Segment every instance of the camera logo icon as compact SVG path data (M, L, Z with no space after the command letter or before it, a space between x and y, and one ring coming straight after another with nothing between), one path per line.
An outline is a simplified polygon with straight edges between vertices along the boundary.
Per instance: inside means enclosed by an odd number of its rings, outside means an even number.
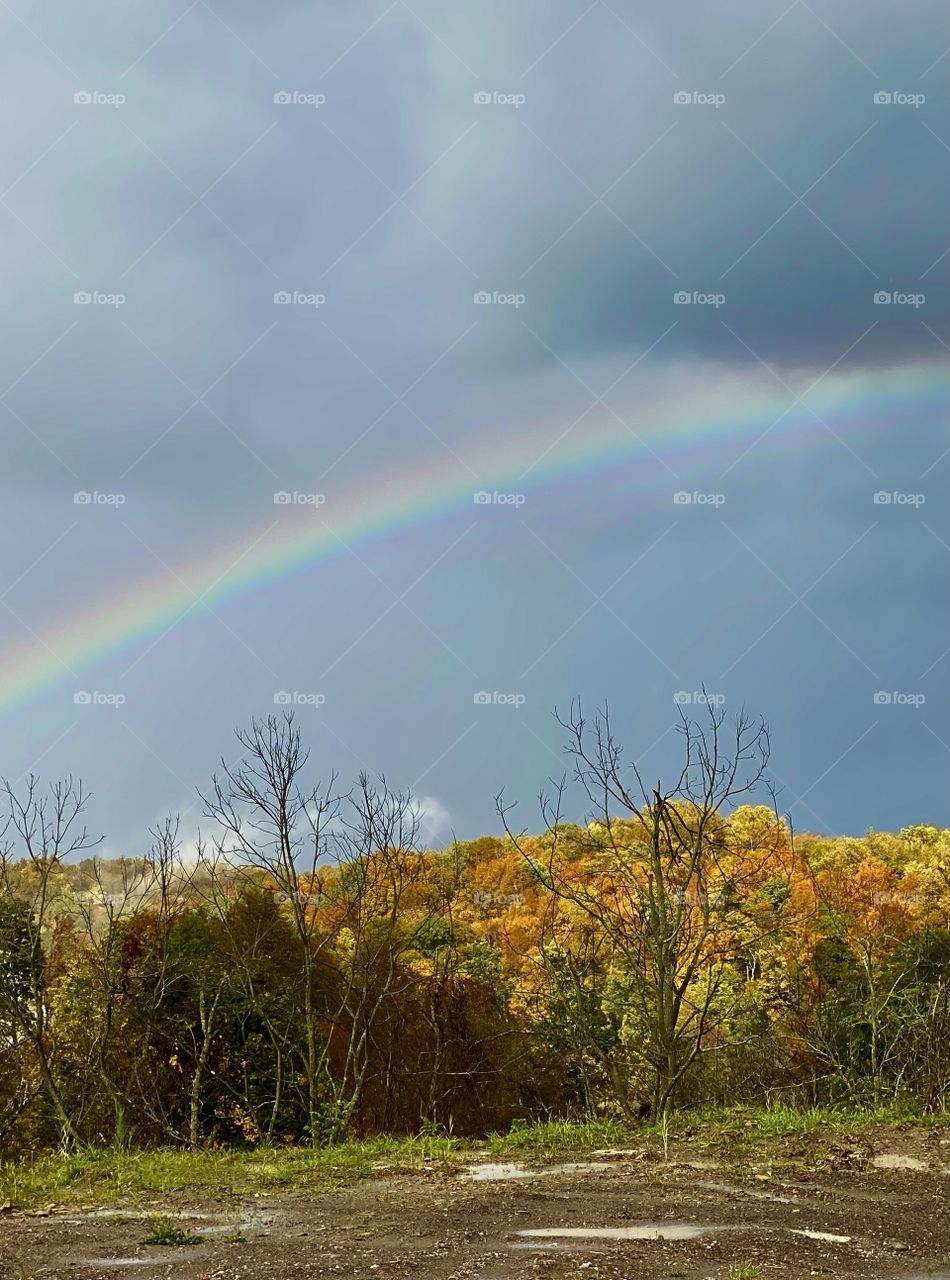
M491 93L484 91L478 91L473 94L473 101L475 105L487 105L491 104L492 98Z

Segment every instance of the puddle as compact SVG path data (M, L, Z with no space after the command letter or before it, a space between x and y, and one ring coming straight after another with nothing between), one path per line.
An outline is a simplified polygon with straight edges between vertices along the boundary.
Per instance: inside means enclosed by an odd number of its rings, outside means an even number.
M112 1258L100 1258L90 1259L88 1265L94 1265L98 1267L107 1268L113 1267L117 1268L138 1266L157 1265L167 1262L167 1258L159 1257L116 1257Z
M683 1223L648 1223L634 1226L610 1228L567 1227L527 1229L519 1230L516 1234L523 1239L630 1240L675 1241L693 1240L709 1232L723 1229L715 1226Z
M180 1221L194 1224L193 1232L202 1241L210 1241L216 1237L230 1237L257 1234L266 1234L277 1217L277 1213L266 1209L249 1207L238 1213L226 1214L204 1213L186 1210L166 1215ZM164 1255L138 1255L90 1258L83 1261L83 1265L104 1269L120 1269L147 1266L167 1266L176 1260L178 1249L172 1246ZM156 1210L145 1212L139 1209L133 1212L126 1209L102 1208L71 1217L64 1217L62 1221L73 1224L82 1224L92 1218L124 1220L142 1229L145 1222Z
M926 1171L928 1167L927 1162L910 1156L895 1154L882 1154L873 1158L872 1163L874 1167L881 1169L895 1169L921 1171Z
M466 1175L470 1180L478 1182L489 1181L505 1181L532 1178L538 1176L539 1170L529 1169L515 1163L482 1163L469 1167L466 1171Z
M723 1193L740 1195L759 1200L787 1204L795 1204L795 1198L773 1192L724 1183L708 1181L703 1181L692 1184L700 1188Z
M514 1162L483 1162L470 1166L465 1172L468 1179L475 1182L524 1180L548 1176L603 1172L610 1172L615 1166L601 1162L587 1161L583 1162L569 1162L552 1165L531 1167Z
M263 1209L251 1208L230 1214L218 1214L184 1210L177 1212L169 1212L156 1208L147 1210L122 1208L101 1208L63 1217L60 1221L72 1225L80 1225L92 1219L109 1219L141 1224L156 1214L195 1224L195 1233L203 1235L240 1231L266 1231L277 1220L277 1212Z
M130 1222L140 1221L147 1215L147 1211L138 1209L102 1207L62 1217L61 1221L71 1224L80 1224L89 1220L102 1219L125 1219Z
M852 1238L848 1236L843 1236L830 1233L806 1229L791 1229L793 1233L814 1240L842 1244L850 1243Z

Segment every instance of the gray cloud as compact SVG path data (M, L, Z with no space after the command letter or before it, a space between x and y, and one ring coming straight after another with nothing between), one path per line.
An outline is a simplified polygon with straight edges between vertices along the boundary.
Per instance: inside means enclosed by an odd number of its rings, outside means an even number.
M929 0L912 15L847 3L700 6L542 3L453 7L420 3L157 5L142 13L96 5L39 11L16 0L0 15L9 98L20 114L5 143L5 304L0 313L0 394L5 391L2 586L17 580L0 631L11 649L116 596L209 548L244 545L272 516L275 488L382 485L442 460L459 476L487 442L536 434L540 446L587 439L592 395L620 379L608 400L652 445L591 476L569 471L523 515L547 546L501 512L460 513L261 592L180 625L129 676L131 726L165 764L106 719L86 717L45 759L45 768L89 758L128 835L214 761L231 722L272 707L275 669L284 687L307 689L333 663L332 733L321 738L321 759L396 756L467 832L484 827L499 772L528 787L554 762L527 732L488 716L471 733L471 674L504 691L550 645L526 681L531 730L549 735L543 709L576 689L640 701L645 738L656 738L669 720L671 677L633 636L634 631L689 681L722 671L767 628L729 688L777 716L802 791L823 769L808 767L815 738L836 733L826 765L864 728L870 675L849 649L885 680L916 679L937 659L946 605L937 581L943 513L931 468L944 448L933 401L834 418L835 435L804 413L743 456L758 432L671 449L650 434L654 402L696 404L703 385L724 419L780 388L755 362L761 356L798 392L853 346L840 371L892 368L929 378L946 329L945 63L942 9ZM873 784L849 773L815 805L831 822L895 821L922 810L934 776L933 739L906 731L900 761L855 750ZM802 592L844 552L811 616L802 606L777 626L789 592L712 517L668 532L673 488L728 489L729 522L783 580ZM15 766L25 767L72 725L72 704L57 692L16 718ZM929 533L912 511L873 511L873 489L926 489ZM124 491L126 530L106 512L75 512L77 488ZM695 590L704 625L684 629L675 602ZM643 554L610 599L572 627L576 616ZM78 291L125 295L123 306L73 303ZM874 304L875 292L926 295L924 304ZM424 575L411 601L377 621L392 597ZM325 297L324 305L274 304L275 292ZM126 96L122 105L73 102L75 92ZM925 103L874 103L874 93L925 94ZM879 799L900 770L905 801ZM93 677L120 680L131 655ZM525 302L474 303L479 290ZM926 675L936 701L946 668ZM675 93L725 97L677 104ZM723 293L720 307L691 299Z

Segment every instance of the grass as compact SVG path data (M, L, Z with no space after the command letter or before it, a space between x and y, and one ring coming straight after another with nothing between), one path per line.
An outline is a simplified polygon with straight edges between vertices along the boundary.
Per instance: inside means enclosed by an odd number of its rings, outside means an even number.
M543 1123L514 1125L507 1134L492 1134L487 1140L488 1152L493 1155L523 1155L546 1156L568 1151L596 1149L629 1145L638 1132L618 1121L610 1120L575 1122L564 1120L551 1120Z
M727 1280L764 1280L764 1272L758 1265L746 1263L741 1263L732 1265L728 1273Z
M197 1245L201 1243L201 1237L187 1231L174 1219L164 1215L154 1215L146 1220L147 1232L142 1243L148 1245L168 1246L172 1247Z
M884 1125L907 1125L917 1127L936 1127L948 1120L946 1115L913 1111L904 1106L893 1105L871 1110L842 1105L801 1108L778 1104L763 1108L739 1109L708 1108L693 1112L679 1112L673 1119L678 1128L684 1123L701 1125L721 1130L723 1134L743 1133L747 1136L772 1138L815 1134L822 1131L859 1129Z
M63 1155L47 1155L0 1163L0 1200L20 1209L52 1204L108 1203L187 1190L240 1194L291 1188L327 1189L378 1174L381 1166L389 1172L411 1172L434 1168L451 1172L481 1155L539 1160L565 1152L636 1145L653 1147L662 1155L666 1141L674 1144L687 1132L701 1141L743 1146L798 1135L820 1141L823 1134L882 1125L939 1126L947 1116L922 1116L895 1109L871 1112L842 1108L821 1108L804 1111L778 1105L768 1109L682 1111L674 1114L667 1125L646 1124L632 1128L614 1119L579 1122L556 1120L536 1124L516 1123L507 1134L493 1134L482 1143L430 1134L407 1137L378 1137L321 1148L234 1149L228 1148L193 1151L165 1148L135 1150L90 1148Z
M106 1202L148 1194L165 1194L188 1188L240 1193L299 1186L327 1188L370 1175L383 1163L398 1170L412 1171L449 1162L462 1144L447 1138L422 1136L403 1138L382 1137L323 1148L233 1149L182 1150L173 1148L133 1149L87 1148L64 1155L45 1155L32 1159L0 1163L0 1203L8 1201L18 1209L51 1202Z

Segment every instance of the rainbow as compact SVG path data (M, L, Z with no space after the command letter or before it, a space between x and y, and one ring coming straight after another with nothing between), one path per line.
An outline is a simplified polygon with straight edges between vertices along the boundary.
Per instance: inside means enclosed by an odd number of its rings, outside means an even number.
M823 430L812 415L800 408L786 415L788 394L720 376L719 386L694 386L673 396L669 392L636 413L636 437L605 411L590 415L538 460L560 429L514 431L484 444L468 461L477 479L458 460L442 450L434 462L342 492L327 492L325 507L280 506L255 530L245 530L227 546L201 553L172 572L163 571L117 593L0 659L0 713L5 714L111 656L157 640L203 600L214 607L365 543L472 508L476 491L531 491L642 457L646 448L667 454L728 436L754 441L779 418L773 438L800 438ZM850 420L937 409L946 392L946 374L940 365L925 364L890 370L829 376L807 401L821 417ZM671 474L669 489L655 495L656 501L669 503L677 482Z

